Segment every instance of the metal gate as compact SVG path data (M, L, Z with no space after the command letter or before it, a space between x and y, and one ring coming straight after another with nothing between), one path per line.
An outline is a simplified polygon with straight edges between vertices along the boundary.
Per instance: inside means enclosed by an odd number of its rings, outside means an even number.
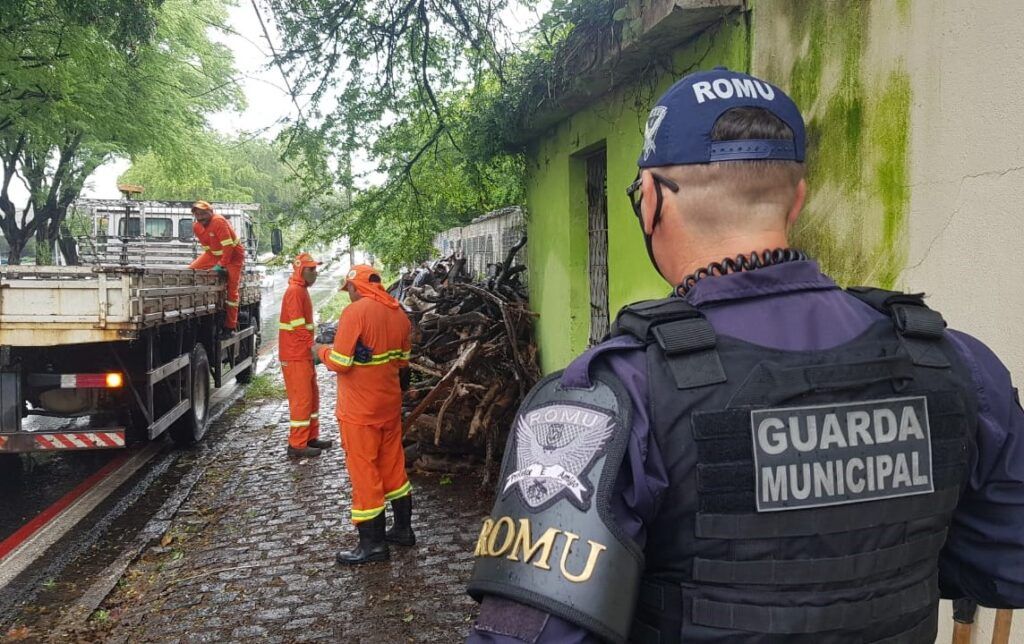
M589 252L590 298L590 314L591 319L589 343L593 345L601 341L609 329L607 210L606 150L602 150L586 158Z

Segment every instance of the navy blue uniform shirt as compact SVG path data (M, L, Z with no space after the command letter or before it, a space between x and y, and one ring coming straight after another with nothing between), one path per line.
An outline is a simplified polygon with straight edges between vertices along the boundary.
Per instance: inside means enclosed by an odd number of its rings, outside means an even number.
M971 597L983 605L999 607L1024 607L1024 414L1007 369L985 344L965 334L950 330L947 334L972 373L980 409L975 453L971 454L968 485L954 514L947 541L939 561L940 585L944 598ZM730 275L707 278L697 283L687 296L689 303L699 308L719 334L775 349L798 351L828 349L850 341L885 316L845 292L820 271L815 261L800 261ZM619 336L582 353L566 370L562 379L568 386L586 386L590 363L602 359L623 383L633 401L633 422L627 450L612 499L613 515L642 548L646 542L645 526L655 518L668 478L649 427L646 364L642 344L630 336ZM496 597L486 597L469 643L517 644L521 642L593 642L587 631L554 616Z

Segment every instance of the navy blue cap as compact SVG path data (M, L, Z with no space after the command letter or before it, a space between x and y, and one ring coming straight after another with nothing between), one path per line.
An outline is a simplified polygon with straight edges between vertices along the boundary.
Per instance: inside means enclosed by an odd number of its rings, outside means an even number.
M678 81L660 98L648 117L645 129L643 149L638 160L638 167L651 167L742 160L804 160L806 135L803 119L795 103L778 87L746 74L717 67L712 70L691 74ZM766 109L787 124L794 133L794 140L761 140L711 141L711 133L717 120L725 111L739 107L758 107Z

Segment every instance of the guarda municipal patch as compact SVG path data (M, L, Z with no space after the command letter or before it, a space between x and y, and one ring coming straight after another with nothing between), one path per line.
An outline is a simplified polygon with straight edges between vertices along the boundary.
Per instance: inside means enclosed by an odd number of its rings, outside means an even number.
M564 497L582 511L587 511L594 490L585 474L604 452L614 427L614 420L609 414L578 405L555 404L527 411L519 417L516 430L516 470L506 477L502 494L518 489L525 504L533 510L540 510Z
M934 492L930 432L926 397L907 397L857 403L755 410L751 412L751 419L756 487L757 512L781 511L835 505Z

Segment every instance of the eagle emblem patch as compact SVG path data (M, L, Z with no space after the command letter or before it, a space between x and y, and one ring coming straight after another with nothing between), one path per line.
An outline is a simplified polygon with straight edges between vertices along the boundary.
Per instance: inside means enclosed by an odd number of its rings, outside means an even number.
M516 470L506 478L502 494L518 489L524 502L532 509L538 510L565 498L582 511L589 509L593 489L585 474L604 452L614 429L614 418L606 413L578 405L554 404L525 412L518 418L516 430Z

